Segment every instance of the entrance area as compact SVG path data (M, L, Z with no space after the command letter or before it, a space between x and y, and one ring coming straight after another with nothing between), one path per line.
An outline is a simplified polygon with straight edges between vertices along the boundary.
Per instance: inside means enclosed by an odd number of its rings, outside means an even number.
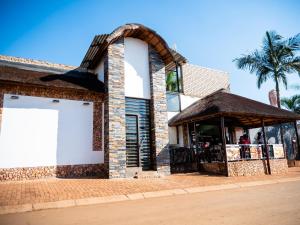
M152 169L152 164L150 134L150 104L149 100L144 99L126 98L126 163L127 167L139 167L143 170L148 170Z
M222 149L221 131L218 126L217 124L211 123L199 123L195 122L197 123L190 123L188 124L189 132L189 136L190 138L189 143L191 143L191 147L199 156L199 161L204 163L219 162L224 162L224 155Z

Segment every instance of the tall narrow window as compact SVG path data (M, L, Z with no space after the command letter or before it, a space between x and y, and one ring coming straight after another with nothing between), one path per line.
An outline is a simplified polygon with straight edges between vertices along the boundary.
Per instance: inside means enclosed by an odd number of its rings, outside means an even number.
M180 65L178 65L176 64L174 68L168 71L167 70L166 77L166 91L169 92L173 92L177 93L178 92L182 92L182 87L181 83L182 83L181 69Z
M177 72L177 78L178 92L182 93L183 92L182 83L182 70L181 66L177 64L176 66Z
M182 81L181 70L180 65L176 64L174 64L174 67L166 72L166 83L167 99L167 103L168 111L171 112L176 112L180 111L180 98L179 93L182 92L182 84L181 86Z

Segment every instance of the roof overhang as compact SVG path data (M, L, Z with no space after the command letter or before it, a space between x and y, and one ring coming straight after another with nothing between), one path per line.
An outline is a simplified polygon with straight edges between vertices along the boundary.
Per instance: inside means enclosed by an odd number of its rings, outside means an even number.
M139 39L144 41L150 45L156 50L163 60L166 66L170 64L177 63L182 64L186 62L186 59L181 55L175 51L169 48L169 47L165 40L158 34L153 30L140 24L132 23L130 24L126 24L117 28L110 34L104 34L95 36L80 66L82 68L91 69L95 69L105 52L109 45L113 43L120 38L125 37L131 37Z
M300 115L286 110L281 109L259 102L233 94L220 91L199 100L184 110L173 117L169 122L169 126L175 126L190 122L203 121L218 122L220 117L225 117L228 125L235 126L240 126L250 128L260 127L263 120L266 126L284 123L293 122L300 119Z
M49 88L62 89L64 90L69 89L75 91L82 91L84 92L89 91L97 93L102 94L106 93L106 88L104 83L97 79L97 77L93 74L76 70L72 70L61 72L49 72L38 70L40 71L35 70L23 69L10 66L6 66L0 65L0 84L6 85L10 84L31 86Z
M210 115L209 115L190 118L184 120L176 121L172 121L172 119L169 123L169 126L176 126L188 123L195 122L200 122L200 123L204 121L211 123L219 123L221 117L225 117L225 125L227 126L237 127L254 128L261 127L263 119L265 126L269 126L279 124L293 122L297 120L300 120L300 118L293 118L295 119L283 117L262 116L247 114L217 113Z

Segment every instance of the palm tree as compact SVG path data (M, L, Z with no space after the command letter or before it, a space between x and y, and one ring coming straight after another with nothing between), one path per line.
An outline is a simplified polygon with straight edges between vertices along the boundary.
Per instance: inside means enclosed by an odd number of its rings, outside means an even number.
M248 69L252 73L256 72L257 80L257 85L259 89L264 82L271 78L275 82L275 86L277 95L277 104L280 109L280 95L279 84L282 82L287 89L287 74L291 73L296 72L300 75L300 56L297 56L296 53L300 48L300 34L290 38L285 39L274 31L267 31L263 41L262 50L256 50L248 55L242 55L242 57L234 59L238 68L241 69Z
M300 114L300 95L295 95L289 98L282 98L281 101L282 106L289 110Z

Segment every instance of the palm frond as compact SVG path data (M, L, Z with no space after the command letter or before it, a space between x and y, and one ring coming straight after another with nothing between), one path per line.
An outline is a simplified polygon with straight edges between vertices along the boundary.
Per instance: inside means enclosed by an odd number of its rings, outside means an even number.
M275 31L271 30L272 31L266 31L266 34L264 38L263 39L263 48L264 46L267 50L268 49L270 48L270 44L274 45L275 47L276 43L277 42L282 41L283 37L280 35Z
M281 101L282 106L287 109L294 112L299 113L300 113L300 95L295 95L289 98L282 98Z
M278 75L279 82L280 80L284 85L284 86L287 90L287 86L288 87L286 74L282 72L279 72Z
M257 83L258 88L260 88L262 83L264 83L267 79L272 71L272 67L268 61L267 57L262 53L256 50L252 53L248 55L243 55L242 57L238 58L235 59L236 64L239 69L247 69L251 72L249 73L253 73L255 72L258 78Z
M267 80L267 76L261 75L259 75L257 79L257 86L260 90L262 84L266 82Z
M292 51L296 51L300 50L300 33L292 37L287 39L288 40L283 41L282 44L283 45L292 50Z
M266 31L266 34L263 40L263 51L269 58L269 60L273 65L276 61L275 55L276 56L275 52L277 49L278 43L281 42L283 37L278 34L274 31Z
M283 60L282 59L281 65L281 69L286 72L288 73L297 72L300 76L300 56L295 56L297 57L289 57Z

